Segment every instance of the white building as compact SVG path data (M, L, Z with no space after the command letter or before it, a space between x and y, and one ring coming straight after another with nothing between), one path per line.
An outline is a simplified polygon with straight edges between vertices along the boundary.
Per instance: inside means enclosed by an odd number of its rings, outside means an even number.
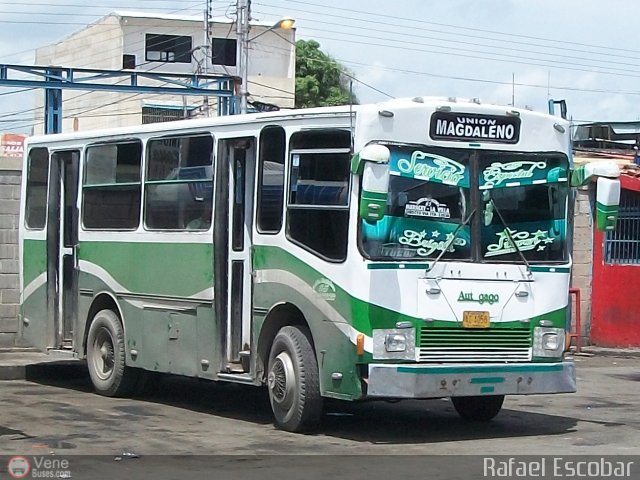
M115 70L128 69L166 73L203 73L239 76L235 21L227 18L213 18L208 25L212 47L207 55L204 17L118 11L110 14L59 42L36 50L35 65ZM189 116L216 115L217 97L187 96L155 95L101 91L63 90L63 132L109 127L127 126ZM251 22L248 69L249 100L277 105L281 108L293 108L295 99L295 33L294 29L269 31L275 22ZM42 90L36 92L35 134L43 132L44 98ZM140 80L138 84L159 86L158 82ZM128 81L114 80L123 84Z

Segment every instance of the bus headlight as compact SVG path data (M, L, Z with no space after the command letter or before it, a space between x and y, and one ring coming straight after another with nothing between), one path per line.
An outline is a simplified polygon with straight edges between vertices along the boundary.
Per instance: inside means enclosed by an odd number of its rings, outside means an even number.
M402 352L406 350L406 336L403 334L395 333L385 335L385 347L387 352Z
M374 359L387 359L410 360L415 360L416 356L415 341L415 328L409 328L383 329L374 329L372 333L373 341L373 350L372 355Z
M533 352L533 357L561 357L564 350L565 342L565 330L560 328L541 327L537 327L534 329Z

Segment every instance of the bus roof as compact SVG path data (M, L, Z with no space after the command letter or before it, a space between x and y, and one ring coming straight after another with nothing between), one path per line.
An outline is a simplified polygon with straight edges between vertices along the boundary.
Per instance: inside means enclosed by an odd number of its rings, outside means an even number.
M39 135L27 138L29 145L71 141L78 139L90 139L108 136L119 136L182 130L257 123L261 123L277 120L291 120L314 117L343 117L359 111L379 111L387 109L419 107L425 109L433 110L444 107L450 107L452 111L461 110L481 111L485 113L496 114L515 113L522 116L550 117L550 115L525 109L509 106L482 103L477 99L459 99L452 97L414 97L393 99L373 104L359 105L352 105L282 110L278 111L180 120L168 122L104 129L87 130L68 133ZM566 123L562 118L555 117L557 122Z

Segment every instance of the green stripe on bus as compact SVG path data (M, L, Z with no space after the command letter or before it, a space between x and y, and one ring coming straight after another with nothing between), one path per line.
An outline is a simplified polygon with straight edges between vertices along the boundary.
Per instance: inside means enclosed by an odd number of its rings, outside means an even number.
M557 267L537 266L531 266L530 269L533 272L541 272L562 273L569 273L571 268L567 267Z
M492 386L484 386L480 388L480 393L493 393L495 390L496 389Z
M369 263L366 267L370 270L398 269L405 269L409 270L418 269L429 269L429 264L405 263Z
M470 381L471 384L476 384L495 383L502 383L506 382L504 377L479 377L477 378L472 378Z

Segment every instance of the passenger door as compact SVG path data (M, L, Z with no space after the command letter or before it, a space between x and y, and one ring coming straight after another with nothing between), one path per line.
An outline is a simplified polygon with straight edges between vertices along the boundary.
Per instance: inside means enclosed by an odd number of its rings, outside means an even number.
M217 161L214 239L214 280L216 315L222 340L223 363L221 367L221 372L234 373L248 372L249 368L251 328L251 304L252 286L251 243L253 190L252 186L255 168L256 142L253 137L236 138L219 140Z
M51 165L48 200L47 243L47 309L51 323L49 348L64 348L71 349L74 343L75 324L77 316L78 294L77 246L78 242L78 211L77 207L80 151L75 150L53 152L51 156Z

